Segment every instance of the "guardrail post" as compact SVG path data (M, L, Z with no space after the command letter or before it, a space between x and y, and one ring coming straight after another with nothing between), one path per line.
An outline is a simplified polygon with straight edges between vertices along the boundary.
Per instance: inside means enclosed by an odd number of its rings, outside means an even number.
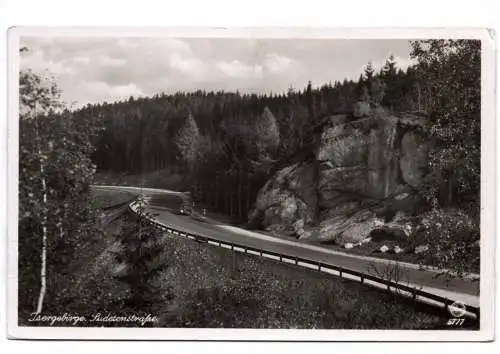
M318 263L318 271L321 271L321 263Z
M283 258L281 254L279 257L279 258L280 261L281 263Z
M298 259L299 258L295 257L295 264L298 265Z

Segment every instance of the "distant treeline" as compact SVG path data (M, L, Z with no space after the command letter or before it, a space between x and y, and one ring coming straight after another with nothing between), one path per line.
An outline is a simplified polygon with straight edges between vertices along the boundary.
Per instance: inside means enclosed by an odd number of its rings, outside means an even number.
M398 69L395 60L391 57L379 72L375 72L370 62L366 67L365 73L361 75L357 81L348 80L331 82L315 89L310 82L302 91L291 88L287 93L273 94L248 94L221 91L215 92L199 91L187 93L181 92L171 95L159 94L149 98L131 98L127 101L111 104L103 104L89 105L76 114L80 116L103 120L106 130L98 143L94 158L99 170L124 171L136 172L155 170L181 163L179 152L174 138L188 116L192 115L201 134L212 139L221 139L225 133L233 135L230 126L257 121L267 107L277 121L280 135L279 154L284 155L296 150L308 137L315 122L329 115L350 111L355 102L361 100L367 101L397 110L413 111L424 108L428 99L425 84L418 77L416 68Z

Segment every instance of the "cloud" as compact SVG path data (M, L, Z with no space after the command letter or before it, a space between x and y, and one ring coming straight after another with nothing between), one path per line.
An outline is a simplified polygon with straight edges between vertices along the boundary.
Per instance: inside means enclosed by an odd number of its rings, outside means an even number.
M116 97L127 98L132 95L135 96L141 96L145 94L134 84L122 85L117 85L111 86L106 83L102 82L92 82L87 84L88 88L97 92L101 92L108 95L112 97Z
M104 56L103 55L100 59L101 64L106 67L118 67L123 66L127 63L127 59L123 58L115 58Z
M65 97L65 101L69 104L74 104L78 107L90 103L106 102L126 100L131 96L136 97L147 96L144 92L134 84L130 83L126 85L110 85L101 81L93 81L89 82L81 83L75 87L77 89L74 91L70 91ZM86 97L86 102L79 102L79 97L83 95ZM76 90L77 94L73 94Z
M234 60L230 62L219 62L216 64L218 69L227 76L231 78L232 77L237 78L260 77L262 74L262 65L249 65L242 62L238 60Z
M242 92L284 92L291 86L302 89L310 79L315 87L333 80L357 79L368 61L381 66L389 55L395 55L400 67L406 67L410 63L408 41L402 40L259 39L215 38L54 38L22 38L21 46L27 46L29 51L22 54L21 67L40 72L47 70L54 74L63 94L63 99L69 102L76 101L79 106L92 102L113 101L134 96L151 95L161 92L190 91L199 89L212 90L238 90Z
M268 72L273 73L284 73L289 71L296 63L293 59L273 53L268 53L270 54L266 54L264 61L264 65Z
M82 56L80 57L75 57L71 59L74 63L85 64L90 64L91 61L89 57Z
M193 76L201 75L203 73L204 67L203 63L200 59L191 57L182 57L180 54L176 53L170 57L169 63L172 68L181 72L188 75Z

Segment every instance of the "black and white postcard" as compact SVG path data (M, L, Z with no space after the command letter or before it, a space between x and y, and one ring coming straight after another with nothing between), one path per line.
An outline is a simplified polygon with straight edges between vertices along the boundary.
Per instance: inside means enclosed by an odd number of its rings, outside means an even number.
M345 29L251 28L241 29L54 28L16 27L9 30L8 273L8 333L11 338L58 339L252 340L321 341L477 341L493 338L494 189L495 185L494 38L487 30L443 29Z

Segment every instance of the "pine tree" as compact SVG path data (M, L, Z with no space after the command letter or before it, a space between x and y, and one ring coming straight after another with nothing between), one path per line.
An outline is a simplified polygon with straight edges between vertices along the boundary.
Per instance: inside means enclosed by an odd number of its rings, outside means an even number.
M364 72L365 78L366 76L366 81L368 85L369 89L374 76L375 70L374 70L372 62L370 61L366 66Z
M309 118L313 125L316 120L318 118L316 117L317 113L315 107L315 99L313 94L312 83L313 82L309 81L308 82L304 95L305 94L306 105L309 113Z
M387 82L391 79L395 77L396 77L396 61L394 55L391 54L389 58L386 61L381 71L381 77Z
M168 265L167 260L163 256L163 251L167 241L162 232L148 222L146 218L152 216L146 211L143 197L140 197L137 205L137 215L129 215L126 220L120 237L121 251L115 253L115 258L118 263L122 265L123 271L115 277L129 286L130 292L125 304L136 310L144 311L149 306L163 299L171 300L174 296L170 290L167 294L160 294L154 285L154 281L161 271L163 271Z
M404 99L404 95L402 91L403 87L403 83L399 80L397 71L396 66L396 62L395 58L392 54L386 61L385 64L381 70L379 78L381 84L383 84L383 89L384 93L382 99L379 103L391 108L391 109L398 105L401 105L401 101Z
M367 103L370 103L371 101L371 99L368 88L367 86L363 86L362 91L360 98L360 101Z
M376 107L380 106L384 97L385 93L386 86L385 84L380 78L376 77L372 82L370 90L370 94L371 102L372 103L374 107Z

